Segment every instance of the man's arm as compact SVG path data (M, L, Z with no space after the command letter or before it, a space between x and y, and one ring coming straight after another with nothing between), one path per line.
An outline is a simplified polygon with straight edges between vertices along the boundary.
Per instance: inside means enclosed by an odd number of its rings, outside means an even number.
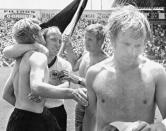
M72 67L72 71L75 72L77 72L79 70L80 64L82 60L82 56L80 54L80 57L73 57L72 59L72 56L78 56L72 51L73 54L71 54L67 53L67 60L71 63ZM69 55L68 56L68 54L69 54Z
M156 97L156 102L159 108L163 118L166 118L166 72L164 68L165 67L161 67L157 72L158 72L156 86L156 91L155 96L156 94L155 99Z
M88 100L89 104L85 111L84 124L83 129L84 127L84 130L90 131L94 131L95 126L96 122L96 108L97 100L96 93L95 93L93 85L94 83L93 84L95 77L96 71L92 70L94 69L92 68L91 67L87 73L86 78L86 89L87 87Z
M48 52L47 48L40 44L36 43L34 44L16 44L5 47L3 51L4 56L10 58L14 58L14 59L19 57L26 53L27 52L31 50L34 50L42 52L46 54L48 54Z
M13 81L15 74L18 70L18 67L16 66L18 66L16 62L15 64L10 74L10 75L7 80L5 84L3 89L3 93L2 96L4 100L5 100L12 105L15 106L15 103L16 99L14 93Z
M80 66L79 72L79 76L76 75L66 71L61 71L62 78L63 80L67 80L75 84L80 84L78 85L83 86L83 88L86 86L85 81L85 76L84 72L85 68L86 65L84 61L80 62L82 63Z
M155 94L156 102L159 108L163 118L166 118L166 72L164 68L162 67L155 73L159 74L157 75L156 90Z
M82 101L82 103L87 103L86 99L86 95L81 90L77 90L69 88L69 83L67 82L64 83L56 86L48 84L49 83L44 82L45 76L45 70L47 66L47 57L45 55L38 52L35 52L32 56L31 54L30 61L31 70L30 73L30 84L32 92L32 94L47 98L64 99L72 99L77 100L75 96L79 97Z
M4 48L3 53L5 57L12 58L17 58L21 56L28 51L34 49L34 46L31 44L13 44L15 45L11 45Z
M30 61L31 70L30 73L30 83L32 91L37 95L48 98L63 98L65 97L64 95L66 92L66 97L72 98L72 96L71 95L67 96L67 94L72 94L71 90L68 88L66 88L70 85L67 83L56 86L51 85L45 82L44 83L45 75L45 70L47 66L47 59L45 55L40 53L35 52L32 56L31 54Z
M78 84L84 87L85 87L85 78L84 78L85 76L84 74L84 76L84 77L79 77L82 76L83 76L83 75L78 76L78 75L73 74L71 64L67 61L65 60L63 64L63 70L59 72L59 78L63 80L66 80L75 84ZM79 71L79 73L81 69L83 70L85 70L81 68L84 68L83 64L80 65L82 65Z
M151 129L155 130L156 131L166 131L166 72L163 66L159 65L156 66L159 66L158 70L157 68L155 74L157 74L156 76L155 83L156 81L155 85L156 85L155 99L160 111L162 116L164 120L160 122L155 123L151 125Z
M62 80L66 80L75 84L78 84L84 87L86 86L85 82L85 78L83 78L71 73L64 70L60 72L60 77Z
M70 36L65 36L64 34L63 39L63 40L60 51L59 50L59 55L60 55L64 54L62 53L65 52L67 60L71 63L72 67L72 71L76 72L77 70L78 72L79 68L82 58L82 55L79 56L79 58L76 54L75 52L74 54L74 48L73 50L72 44L70 38Z

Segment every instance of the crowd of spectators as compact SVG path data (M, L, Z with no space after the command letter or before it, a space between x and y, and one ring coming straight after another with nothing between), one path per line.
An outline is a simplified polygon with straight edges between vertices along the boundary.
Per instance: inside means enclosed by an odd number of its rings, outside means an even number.
M146 53L150 58L160 62L161 63L166 64L166 23L165 26L163 22L163 24L156 24L158 23L152 25L152 27L153 34L151 35L153 36L152 41L148 43L145 52L146 50Z
M7 19L9 20L0 19L0 67L3 66L8 66L14 61L11 59L5 58L2 53L2 52L4 48L5 47L9 45L13 44L12 33L12 28L14 24L16 21L17 20L9 19L11 20Z
M158 22L151 24L152 25L153 37L152 41L148 43L147 44L146 48L145 53L149 58L157 61L164 64L166 63L166 23L156 23ZM12 27L17 20L11 19L0 19L0 66L10 66L13 61L12 59L8 59L3 56L2 52L3 48L9 45L13 44L12 35L12 30L11 32ZM103 19L92 20L81 18L76 27L73 34L71 39L72 39L74 50L75 52L78 56L84 52L83 38L84 34L84 29L89 25L93 23L97 23L106 24L106 21L102 20ZM109 37L106 37L106 39L103 48L106 53L110 55L112 54L112 47L110 43Z

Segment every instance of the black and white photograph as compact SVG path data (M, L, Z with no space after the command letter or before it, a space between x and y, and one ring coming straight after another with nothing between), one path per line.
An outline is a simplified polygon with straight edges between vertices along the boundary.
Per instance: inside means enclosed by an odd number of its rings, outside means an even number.
M0 131L166 131L166 0L0 0L0 101Z

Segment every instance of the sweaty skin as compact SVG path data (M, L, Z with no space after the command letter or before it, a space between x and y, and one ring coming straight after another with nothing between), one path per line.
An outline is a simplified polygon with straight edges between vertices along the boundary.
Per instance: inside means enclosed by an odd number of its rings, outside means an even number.
M19 70L20 71L16 73L14 80L14 93L16 97L16 100L15 107L19 109L27 110L32 112L41 113L43 110L44 105L45 101L45 99L44 99L39 103L34 102L30 100L29 101L28 95L31 91L33 89L29 88L31 87L30 82L29 83L31 76L29 77L30 69L33 70L29 67L31 67L30 64L33 64L31 60L32 56L33 57L41 56L41 59L44 55L40 53L37 55L36 55L31 52L27 52L23 57L20 64ZM42 76L45 76L42 78L44 82L47 82L48 78L48 70L46 65ZM40 64L40 58L36 59ZM33 71L31 71L31 75L32 75ZM46 58L45 56L43 59ZM45 66L41 67L42 68ZM38 75L40 75L39 73Z
M89 68L86 77L86 82L88 91L88 95L89 105L86 110L84 121L84 131L103 131L106 126L113 122L119 121L124 122L130 122L143 121L152 124L154 121L154 117L156 106L157 104L158 106L163 118L165 118L166 114L165 110L166 110L166 94L165 96L166 90L165 86L166 84L166 74L165 70L163 66L142 56L141 53L144 46L144 39L140 37L141 38L136 39L129 36L133 33L130 29L125 32L120 33L118 37L116 42L114 56L111 57Z
M92 69L90 70L94 73L88 74L87 79L89 78L89 81L93 79L93 86L91 90L92 90L88 95L89 98L91 96L91 92L96 95L94 109L96 106L96 117L97 130L99 131L103 130L104 126L112 122L116 121L120 121L131 122L139 120L145 121L149 123L153 123L154 119L155 105L154 98L155 100L155 84L158 78L157 78L159 74L163 72L163 70L160 65L146 59L142 59L141 62L140 66L128 71L124 72L120 71L113 66L112 67L109 65L113 64L112 60L105 62L105 66L101 65L97 65L93 70Z

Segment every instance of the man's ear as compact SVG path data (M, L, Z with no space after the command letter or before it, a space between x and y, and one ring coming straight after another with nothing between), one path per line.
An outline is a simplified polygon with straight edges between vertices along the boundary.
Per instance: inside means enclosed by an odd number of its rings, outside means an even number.
M43 37L38 35L33 34L33 37L35 41L45 46L46 44L46 43Z
M36 42L37 38L37 37L34 33L33 35L33 38Z

